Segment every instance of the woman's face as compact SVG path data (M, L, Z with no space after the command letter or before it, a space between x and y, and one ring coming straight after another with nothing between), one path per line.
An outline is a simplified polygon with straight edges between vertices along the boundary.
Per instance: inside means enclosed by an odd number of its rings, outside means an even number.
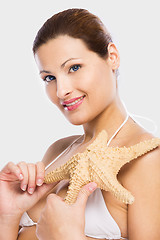
M116 83L115 76L110 58L105 59L105 60L98 56L95 52L88 50L88 49L82 40L73 38L65 35L66 36L60 36L55 39L50 40L45 44L39 47L35 55L35 57L40 73L41 78L44 80L47 94L50 99L62 112L67 119L74 125L80 125L92 120L104 111L114 99L116 94Z

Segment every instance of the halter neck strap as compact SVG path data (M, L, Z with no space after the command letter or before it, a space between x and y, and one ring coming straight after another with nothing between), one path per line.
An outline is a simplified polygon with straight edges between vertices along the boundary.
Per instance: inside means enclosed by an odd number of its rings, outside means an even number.
M107 144L108 147L109 145L112 140L120 130L127 121L129 117L129 115L127 111L127 115L125 119L118 129L116 131L108 141Z

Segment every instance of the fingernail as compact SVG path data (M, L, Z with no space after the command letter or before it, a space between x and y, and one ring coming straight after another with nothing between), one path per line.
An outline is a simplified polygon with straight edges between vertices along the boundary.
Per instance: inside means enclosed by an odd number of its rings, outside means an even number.
M92 191L96 189L97 188L97 184L95 182L91 182L90 184L89 182L88 188L91 192Z
M28 190L29 194L33 194L34 190L34 188L29 188Z
M43 180L42 179L38 179L36 184L37 186L41 186L43 184Z
M23 185L21 189L24 191L26 191L26 189L27 185Z
M23 180L23 175L21 173L19 176L20 181L21 180Z

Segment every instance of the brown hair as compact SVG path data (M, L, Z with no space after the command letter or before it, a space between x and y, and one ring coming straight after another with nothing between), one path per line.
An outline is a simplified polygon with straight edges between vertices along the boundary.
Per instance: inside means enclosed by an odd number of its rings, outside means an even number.
M112 42L112 38L102 22L97 16L84 9L73 8L71 9L65 10L54 15L45 22L38 32L35 38L33 45L33 53L35 54L38 48L42 45L46 43L50 40L55 38L61 35L67 35L71 37L81 39L87 45L88 49L93 51L97 53L101 58L107 57L108 51L107 47L108 47L109 42Z

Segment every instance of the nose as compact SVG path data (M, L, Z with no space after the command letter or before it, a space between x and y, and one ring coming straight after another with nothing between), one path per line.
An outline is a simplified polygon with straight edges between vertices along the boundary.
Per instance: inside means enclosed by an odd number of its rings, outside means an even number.
M73 91L73 87L69 79L63 76L62 77L57 79L57 97L61 99L63 99Z

